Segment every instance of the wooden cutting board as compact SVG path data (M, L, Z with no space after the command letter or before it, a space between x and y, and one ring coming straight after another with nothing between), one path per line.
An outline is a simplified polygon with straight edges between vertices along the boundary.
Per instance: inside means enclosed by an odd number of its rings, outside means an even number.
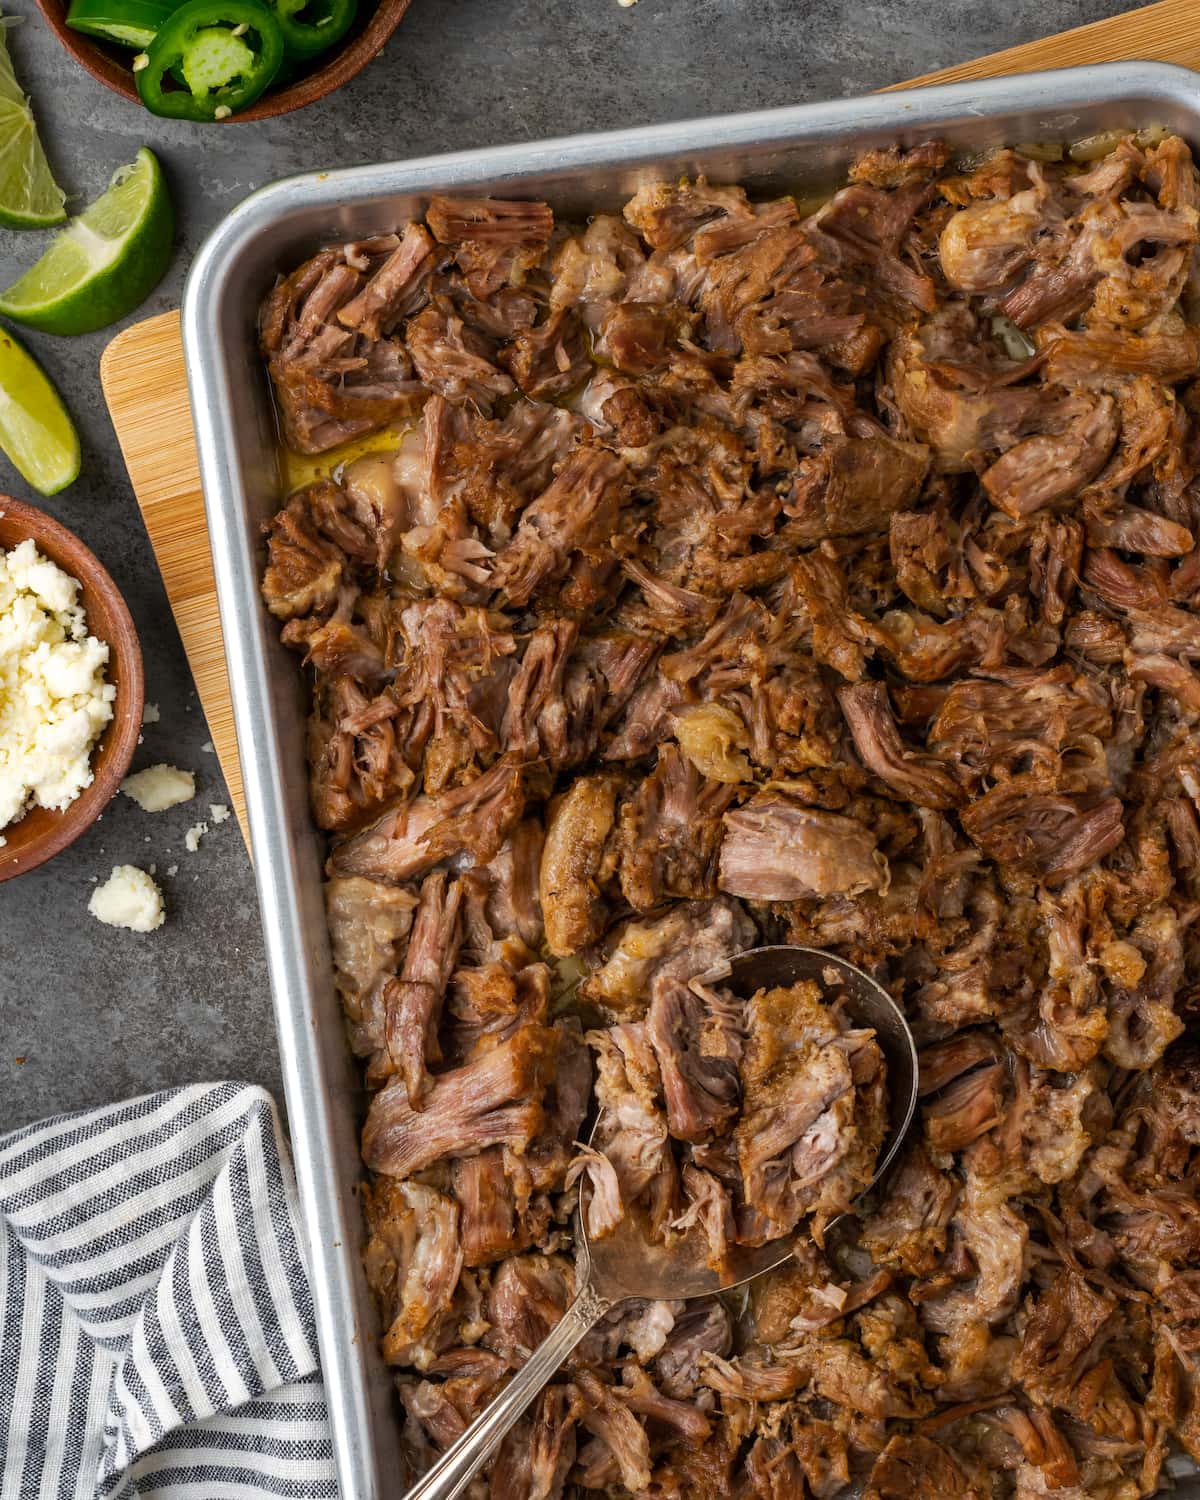
M168 312L130 327L112 340L101 359L101 380L109 410L154 549L239 822L248 841L242 783L187 392L178 312ZM1165 61L1200 68L1200 11L1195 0L1163 0L1122 15L1009 49L893 86L925 85L1089 63L1135 59Z

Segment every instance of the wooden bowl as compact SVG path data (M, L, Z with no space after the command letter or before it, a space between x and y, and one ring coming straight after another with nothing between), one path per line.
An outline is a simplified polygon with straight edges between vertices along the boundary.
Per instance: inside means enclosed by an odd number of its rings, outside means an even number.
M406 13L412 0L378 0L372 9L371 0L360 0L361 9L353 27L341 42L316 59L284 86L270 89L250 108L233 114L224 124L260 120L284 115L323 98L348 82L380 53ZM43 16L66 51L92 75L115 92L141 107L131 67L133 51L98 41L65 25L69 0L35 0Z
M6 842L0 846L0 883L37 867L69 845L93 823L117 791L129 767L141 729L144 704L143 664L136 631L124 600L107 571L80 540L44 512L0 494L0 547L6 550L31 537L40 553L79 580L88 633L109 644L110 654L106 677L117 688L112 719L92 750L93 781L64 811L34 808L0 831Z

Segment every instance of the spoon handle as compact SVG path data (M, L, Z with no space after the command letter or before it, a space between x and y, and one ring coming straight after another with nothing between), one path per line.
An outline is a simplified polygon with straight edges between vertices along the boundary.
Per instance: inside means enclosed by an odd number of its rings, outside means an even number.
M408 1493L405 1500L454 1500L463 1492L480 1467L582 1339L612 1305L612 1301L599 1293L587 1282L557 1324L504 1389Z

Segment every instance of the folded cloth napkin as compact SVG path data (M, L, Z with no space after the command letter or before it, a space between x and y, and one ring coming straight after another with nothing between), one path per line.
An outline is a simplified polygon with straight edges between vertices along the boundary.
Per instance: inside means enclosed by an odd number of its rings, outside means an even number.
M0 1500L119 1500L134 1496L179 1500L244 1500L265 1494L307 1500L337 1497L337 1488L291 1167L270 1095L246 1084L222 1083L171 1090L100 1110L58 1117L0 1139Z

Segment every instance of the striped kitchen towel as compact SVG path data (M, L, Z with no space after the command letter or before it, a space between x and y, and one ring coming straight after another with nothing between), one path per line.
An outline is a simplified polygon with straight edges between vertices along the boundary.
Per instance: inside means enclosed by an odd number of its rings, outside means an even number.
M0 1140L0 1500L119 1500L135 1496L177 1500L245 1500L259 1495L334 1500L337 1491L293 1178L272 1100L258 1087L221 1083L177 1089L94 1111L55 1118Z

